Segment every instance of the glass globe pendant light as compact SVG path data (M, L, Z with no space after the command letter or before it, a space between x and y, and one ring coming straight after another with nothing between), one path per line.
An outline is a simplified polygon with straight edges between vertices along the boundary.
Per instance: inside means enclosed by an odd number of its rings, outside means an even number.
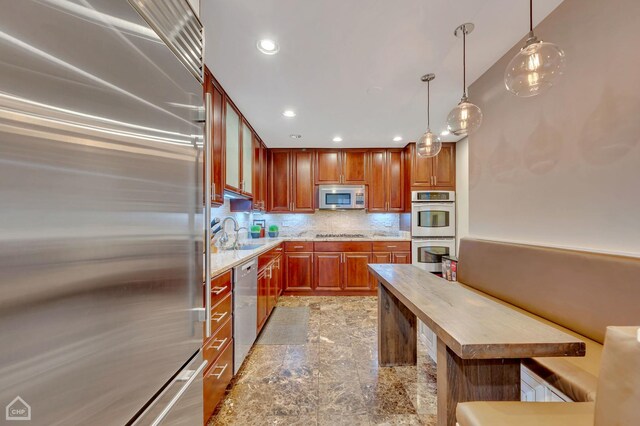
M435 78L435 74L430 73L421 77L421 81L426 82L428 95L427 98L427 131L421 136L416 145L417 154L421 157L434 157L440 152L442 145L439 137L430 131L430 82Z
M530 30L525 44L510 62L505 71L504 80L506 88L519 97L531 97L543 92L550 88L553 84L555 79L563 73L565 62L565 52L555 44L539 40L533 33L533 0L530 0Z
M465 136L473 133L480 127L482 120L482 113L479 107L468 101L466 83L466 36L472 32L474 28L474 24L470 23L465 23L455 29L454 34L457 37L463 36L463 95L459 103L448 115L447 120L448 130L453 134L459 136Z

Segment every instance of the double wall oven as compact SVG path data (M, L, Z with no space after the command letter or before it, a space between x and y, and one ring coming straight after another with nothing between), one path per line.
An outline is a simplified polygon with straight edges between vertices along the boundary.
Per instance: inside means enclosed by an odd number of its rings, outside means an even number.
M441 273L442 256L456 255L456 230L455 191L412 191L412 211L411 215L412 231L412 263L417 266L433 273Z

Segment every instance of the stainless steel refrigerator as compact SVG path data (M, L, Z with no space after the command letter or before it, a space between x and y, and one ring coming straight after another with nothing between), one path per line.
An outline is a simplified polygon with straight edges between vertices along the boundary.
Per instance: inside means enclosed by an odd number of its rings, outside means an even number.
M3 0L0 15L0 410L0 424L15 424L9 417L31 417L25 424L48 425L202 424L202 342L203 218L203 109L201 75L202 30L186 0Z

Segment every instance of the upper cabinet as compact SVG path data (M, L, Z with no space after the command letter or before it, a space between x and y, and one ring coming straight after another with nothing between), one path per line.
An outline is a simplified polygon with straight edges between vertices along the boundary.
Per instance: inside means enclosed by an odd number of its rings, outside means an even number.
M241 122L239 113L231 103L227 100L225 103L225 188L234 192L240 192L241 173L240 154Z
M211 191L211 204L214 206L222 205L224 201L223 197L224 191L223 159L224 147L224 92L214 79L209 69L205 67L204 72L204 81L205 103L209 103L209 128L206 133L210 139L209 144L211 151L211 179L210 183Z
M410 179L411 189L455 190L455 177L456 173L455 162L455 143L443 143L440 153L435 157L421 157L416 154L415 144L408 145L408 151L410 158Z
M253 162L253 210L257 210L262 211L266 210L266 191L267 183L266 185L267 176L266 172L267 168L267 147L256 137L254 137L253 144L253 151L254 155Z
M315 160L315 184L365 184L366 180L368 159L369 155L368 150L364 149L350 149L330 150L320 149L316 151Z
M369 170L368 175L369 179L368 186L368 212L403 212L405 205L404 199L405 195L404 186L404 153L402 149L370 149Z
M269 160L268 169L268 211L275 212L314 213L314 197L315 193L314 182L314 151L302 149L270 149L268 155Z
M257 137L248 123L241 115L235 106L227 99L225 103L225 189L249 197L253 196L255 181L254 171L255 165L254 142Z
M253 172L254 166L254 140L255 138L253 133L247 122L243 119L242 142L241 154L242 162L240 172L240 188L242 193L251 196L253 193L253 182L254 176Z

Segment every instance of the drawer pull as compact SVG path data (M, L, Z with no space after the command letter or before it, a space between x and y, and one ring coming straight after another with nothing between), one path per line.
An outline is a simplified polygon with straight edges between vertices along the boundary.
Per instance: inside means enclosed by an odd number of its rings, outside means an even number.
M282 251L284 249L280 248L277 248L274 250L278 251Z
M218 295L222 293L226 290L227 287L212 287L211 290L215 295Z
M387 247L391 248L395 248L398 246L394 245L387 245Z
M224 338L223 340L215 339L210 346L210 348L214 349L217 351L219 351L224 345L227 342L228 338ZM213 343L218 343L216 342L221 342L216 346L214 346Z
M220 372L216 374L210 374L211 377L215 377L219 380L224 373L228 366L228 364L223 365L225 366L214 366L212 369L212 371L216 369L217 368L221 368Z
M221 321L228 313L229 312L225 312L221 313L216 313L216 314L212 316L212 320L216 321L217 323ZM217 319L216 317L217 315Z
M297 249L301 249L305 247L303 246L295 246L292 248Z

